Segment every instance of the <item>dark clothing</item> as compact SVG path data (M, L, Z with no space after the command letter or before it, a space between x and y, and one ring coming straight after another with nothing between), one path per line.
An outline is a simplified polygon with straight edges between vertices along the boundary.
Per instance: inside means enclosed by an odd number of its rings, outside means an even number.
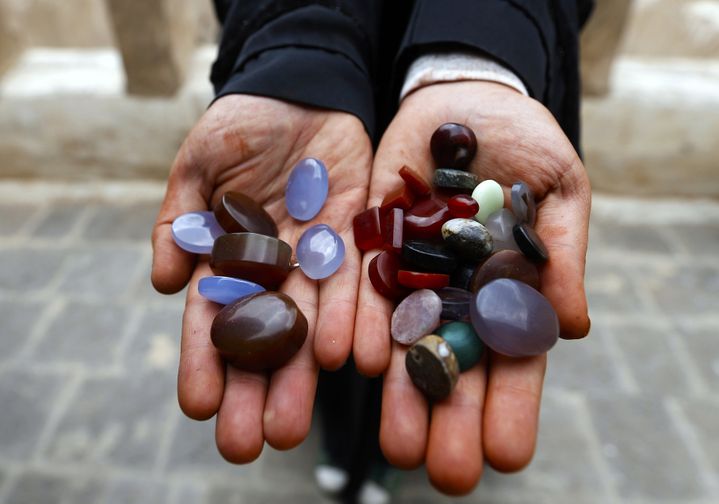
M303 104L344 111L357 115L375 141L396 110L398 95L407 67L418 55L447 50L473 50L497 60L518 75L532 96L549 108L576 148L579 140L579 107L578 32L591 11L594 0L221 0L214 0L223 28L219 52L211 77L217 96L236 93L245 93L279 98Z

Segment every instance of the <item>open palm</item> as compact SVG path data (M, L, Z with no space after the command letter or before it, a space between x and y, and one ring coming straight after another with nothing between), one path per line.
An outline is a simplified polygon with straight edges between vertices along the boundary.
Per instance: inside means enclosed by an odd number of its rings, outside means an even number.
M531 187L538 201L537 231L547 245L551 259L542 269L542 291L558 312L563 338L578 338L587 334L589 326L583 283L590 201L589 182L577 154L550 113L539 103L500 84L485 82L460 82L434 85L420 89L404 99L398 113L384 135L374 160L368 206L378 205L384 195L399 186L398 169L405 163L430 178L434 167L429 148L429 140L434 130L444 122L463 123L477 132L479 152L469 168L483 179L495 179L505 188L505 201L509 201L509 189L516 180L523 180ZM426 462L429 477L436 487L447 493L458 494L469 492L479 480L485 459L498 470L509 471L520 469L530 461L534 450L546 355L517 359L490 353L481 364L462 374L458 385L448 399L433 406L429 415L429 405L411 382L404 368L406 348L391 341L389 330L393 305L374 291L366 272L374 253L367 253L363 261L354 344L354 355L359 370L370 375L385 373L382 409L381 445L389 461L406 469Z
M180 149L169 177L166 195L153 232L153 284L161 293L176 293L190 281L184 315L178 381L178 395L181 408L191 418L202 420L217 414L216 441L222 456L233 462L249 462L260 454L265 441L279 450L294 447L305 438L309 430L319 365L334 370L345 361L351 349L361 257L354 244L351 228L352 217L363 209L366 201L372 155L371 143L360 121L348 114L299 106L268 98L243 95L229 95L215 102L192 130ZM171 222L182 213L213 208L224 193L231 190L244 192L263 205L276 221L280 238L295 247L302 232L311 225L322 222L332 226L347 243L345 263L332 277L319 282L306 278L300 270L293 270L281 289L294 299L308 320L309 330L305 345L287 365L271 374L245 372L223 364L210 339L210 328L219 306L201 297L196 290L199 279L212 274L206 260L200 260L176 246L171 238ZM291 168L304 157L314 157L323 161L328 169L330 182L328 199L319 215L305 224L289 217L284 202L284 191Z

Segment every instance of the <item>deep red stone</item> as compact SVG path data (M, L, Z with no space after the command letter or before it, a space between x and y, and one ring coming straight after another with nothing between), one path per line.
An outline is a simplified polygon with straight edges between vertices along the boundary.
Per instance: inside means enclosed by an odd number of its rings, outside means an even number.
M398 283L398 272L401 267L401 263L398 257L391 253L384 251L373 258L369 265L368 270L369 277L372 284L376 291L382 296L391 300L398 300L407 294L407 290Z
M429 195L431 192L431 186L425 178L417 172L409 167L405 165L398 172L407 185L417 197L423 197Z
M400 285L411 288L418 289L437 289L449 286L450 279L449 275L437 273L431 273L417 272L402 270L398 270L398 281Z
M353 228L355 243L359 249L364 251L382 247L383 241L382 230L379 207L372 207L355 216L353 220Z
M392 209L396 208L400 208L403 210L407 210L411 208L414 203L415 195L407 185L403 184L401 187L387 194L384 198L380 207L380 210L383 214Z
M400 208L395 208L388 211L388 212L383 218L383 226L384 248L387 250L392 251L398 254L402 252L403 239L404 211Z
M465 169L470 163L476 154L477 146L477 142L476 137L473 131L464 125L453 123L445 123L438 128L432 135L430 143L431 153L439 168Z
M447 204L433 197L419 201L409 211L405 212L404 223L404 239L437 239L441 238L441 228L444 223L451 218Z
M447 204L450 214L455 218L471 218L475 216L479 210L479 205L477 201L469 195L463 194L459 194L454 196L453 196L448 200Z

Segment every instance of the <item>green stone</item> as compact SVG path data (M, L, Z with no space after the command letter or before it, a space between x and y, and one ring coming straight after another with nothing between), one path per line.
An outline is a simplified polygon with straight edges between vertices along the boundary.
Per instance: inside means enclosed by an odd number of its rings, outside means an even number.
M457 359L459 366L461 372L468 370L478 363L484 351L484 345L476 333L473 327L470 323L459 321L454 321L442 325L434 332L443 338L451 347Z

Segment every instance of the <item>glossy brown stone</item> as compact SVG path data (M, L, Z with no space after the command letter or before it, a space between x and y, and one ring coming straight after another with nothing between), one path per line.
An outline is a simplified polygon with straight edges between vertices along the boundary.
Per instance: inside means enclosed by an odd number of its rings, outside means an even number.
M430 401L439 401L448 397L458 381L460 370L456 356L452 348L444 339L439 336L432 334L424 337L415 343L406 354L405 365L407 372L415 386L421 390Z
M485 261L475 271L470 284L470 290L475 293L482 287L492 281L501 278L508 278L517 280L527 284L539 291L540 285L540 279L537 267L521 253L513 250L503 250L494 254Z
M405 212L404 225L404 239L441 239L441 226L451 217L447 205L439 199L431 197L420 201L414 205L411 209Z
M260 204L250 197L240 192L232 191L225 193L214 209L214 214L217 221L224 230L229 233L235 233L250 232L274 237L278 237L278 229L273 219L264 209Z
M477 141L474 132L469 128L463 125L455 123L445 123L438 128L433 134L431 138L430 145L431 153L439 168L465 169L475 156L477 148Z
M399 170L399 174L408 186L417 197L421 197L428 196L431 192L431 187L428 181L424 177L414 170L405 165Z
M211 328L211 340L227 362L243 370L256 372L276 369L282 366L293 357L302 346L307 336L308 324L305 317L291 298L283 293L270 291L251 295L225 307L216 315Z
M292 249L287 243L276 238L254 233L232 233L218 237L215 241L211 255L210 266L215 275L226 276L252 281L261 285L267 289L277 289L289 274Z

